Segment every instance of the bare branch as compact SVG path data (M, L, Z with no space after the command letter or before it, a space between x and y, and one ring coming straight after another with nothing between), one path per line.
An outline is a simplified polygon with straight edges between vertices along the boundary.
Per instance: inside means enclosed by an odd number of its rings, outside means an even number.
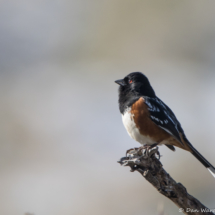
M132 172L137 171L163 195L170 199L173 202L180 208L179 210L185 214L190 215L198 215L202 214L207 215L214 215L213 211L209 209L205 206L198 200L189 194L184 186L180 183L178 183L164 170L160 161L160 157L158 147L155 147L150 150L141 150L137 148L129 150L128 157L124 157L120 159L119 163L124 166L130 166Z

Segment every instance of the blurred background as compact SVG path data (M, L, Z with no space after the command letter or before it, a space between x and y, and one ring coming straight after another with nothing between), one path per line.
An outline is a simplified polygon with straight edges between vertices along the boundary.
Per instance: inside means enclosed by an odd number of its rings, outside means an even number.
M157 214L164 209L164 214L181 214L173 203L159 194L156 190L137 173L130 173L128 168L121 167L116 161L125 155L127 149L140 145L130 138L123 126L118 108L118 86L113 82L133 71L141 71L148 77L158 96L173 109L181 123L189 140L211 163L215 166L215 138L214 134L215 122L215 71L215 2L210 0L205 1L197 0L164 1L146 0L139 1L117 0L102 1L94 0L89 1L14 0L1 2L0 13L0 119L0 198L1 202L0 214L17 215L31 214L38 215L82 215L86 214L99 215L122 214L126 215ZM161 162L174 179L183 184L189 192L209 208L215 208L215 179L190 153L177 149L175 153L163 146L159 148L162 155Z

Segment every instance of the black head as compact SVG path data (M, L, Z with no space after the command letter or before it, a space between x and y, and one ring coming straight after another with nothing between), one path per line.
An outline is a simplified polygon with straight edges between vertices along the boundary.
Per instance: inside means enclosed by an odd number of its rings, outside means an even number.
M123 113L125 108L130 106L137 100L142 96L155 97L156 97L155 93L149 82L148 78L143 74L139 72L134 72L124 77L124 79L117 80L114 82L120 85L119 90L119 101L120 109L121 113Z

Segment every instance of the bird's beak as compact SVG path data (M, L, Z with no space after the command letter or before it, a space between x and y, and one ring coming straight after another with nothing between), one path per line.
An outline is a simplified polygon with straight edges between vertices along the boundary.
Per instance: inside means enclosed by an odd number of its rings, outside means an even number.
M124 79L118 79L120 80L116 80L115 83L119 84L121 86L125 86L125 84Z

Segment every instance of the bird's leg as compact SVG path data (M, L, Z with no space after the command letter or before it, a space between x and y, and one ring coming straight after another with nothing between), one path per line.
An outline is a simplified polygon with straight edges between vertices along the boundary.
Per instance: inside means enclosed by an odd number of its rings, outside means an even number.
M148 149L147 154L148 152L150 156L150 150L154 148L155 147L157 147L159 143L155 143L151 145L150 145ZM156 155L157 153L157 158L160 159L160 153L157 149Z
M148 145L146 144L138 148L138 151L140 151L144 149L148 151L158 145L159 144L155 143L151 145Z
M128 154L131 154L135 152L136 151L135 155L136 154L142 155L143 154L142 150L145 150L144 153L145 154L150 157L151 155L150 153L154 147L155 148L158 144L159 143L155 143L151 145L149 145L145 144L138 148L132 148L126 151L126 158ZM160 159L160 155L158 151L155 153L158 155L158 159Z
M155 143L151 145L149 145L147 149L149 150L157 146L158 144L159 143Z
M148 148L151 146L146 144L142 146L141 145L138 149L138 152L141 152L143 149L148 150Z
M150 155L150 153L151 149L152 149L158 145L158 143L153 143L155 144L149 145L146 144L138 148L138 153L142 151L144 148L145 150L144 154L145 152L149 157ZM158 159L160 159L160 154L158 150L156 154L158 155Z

